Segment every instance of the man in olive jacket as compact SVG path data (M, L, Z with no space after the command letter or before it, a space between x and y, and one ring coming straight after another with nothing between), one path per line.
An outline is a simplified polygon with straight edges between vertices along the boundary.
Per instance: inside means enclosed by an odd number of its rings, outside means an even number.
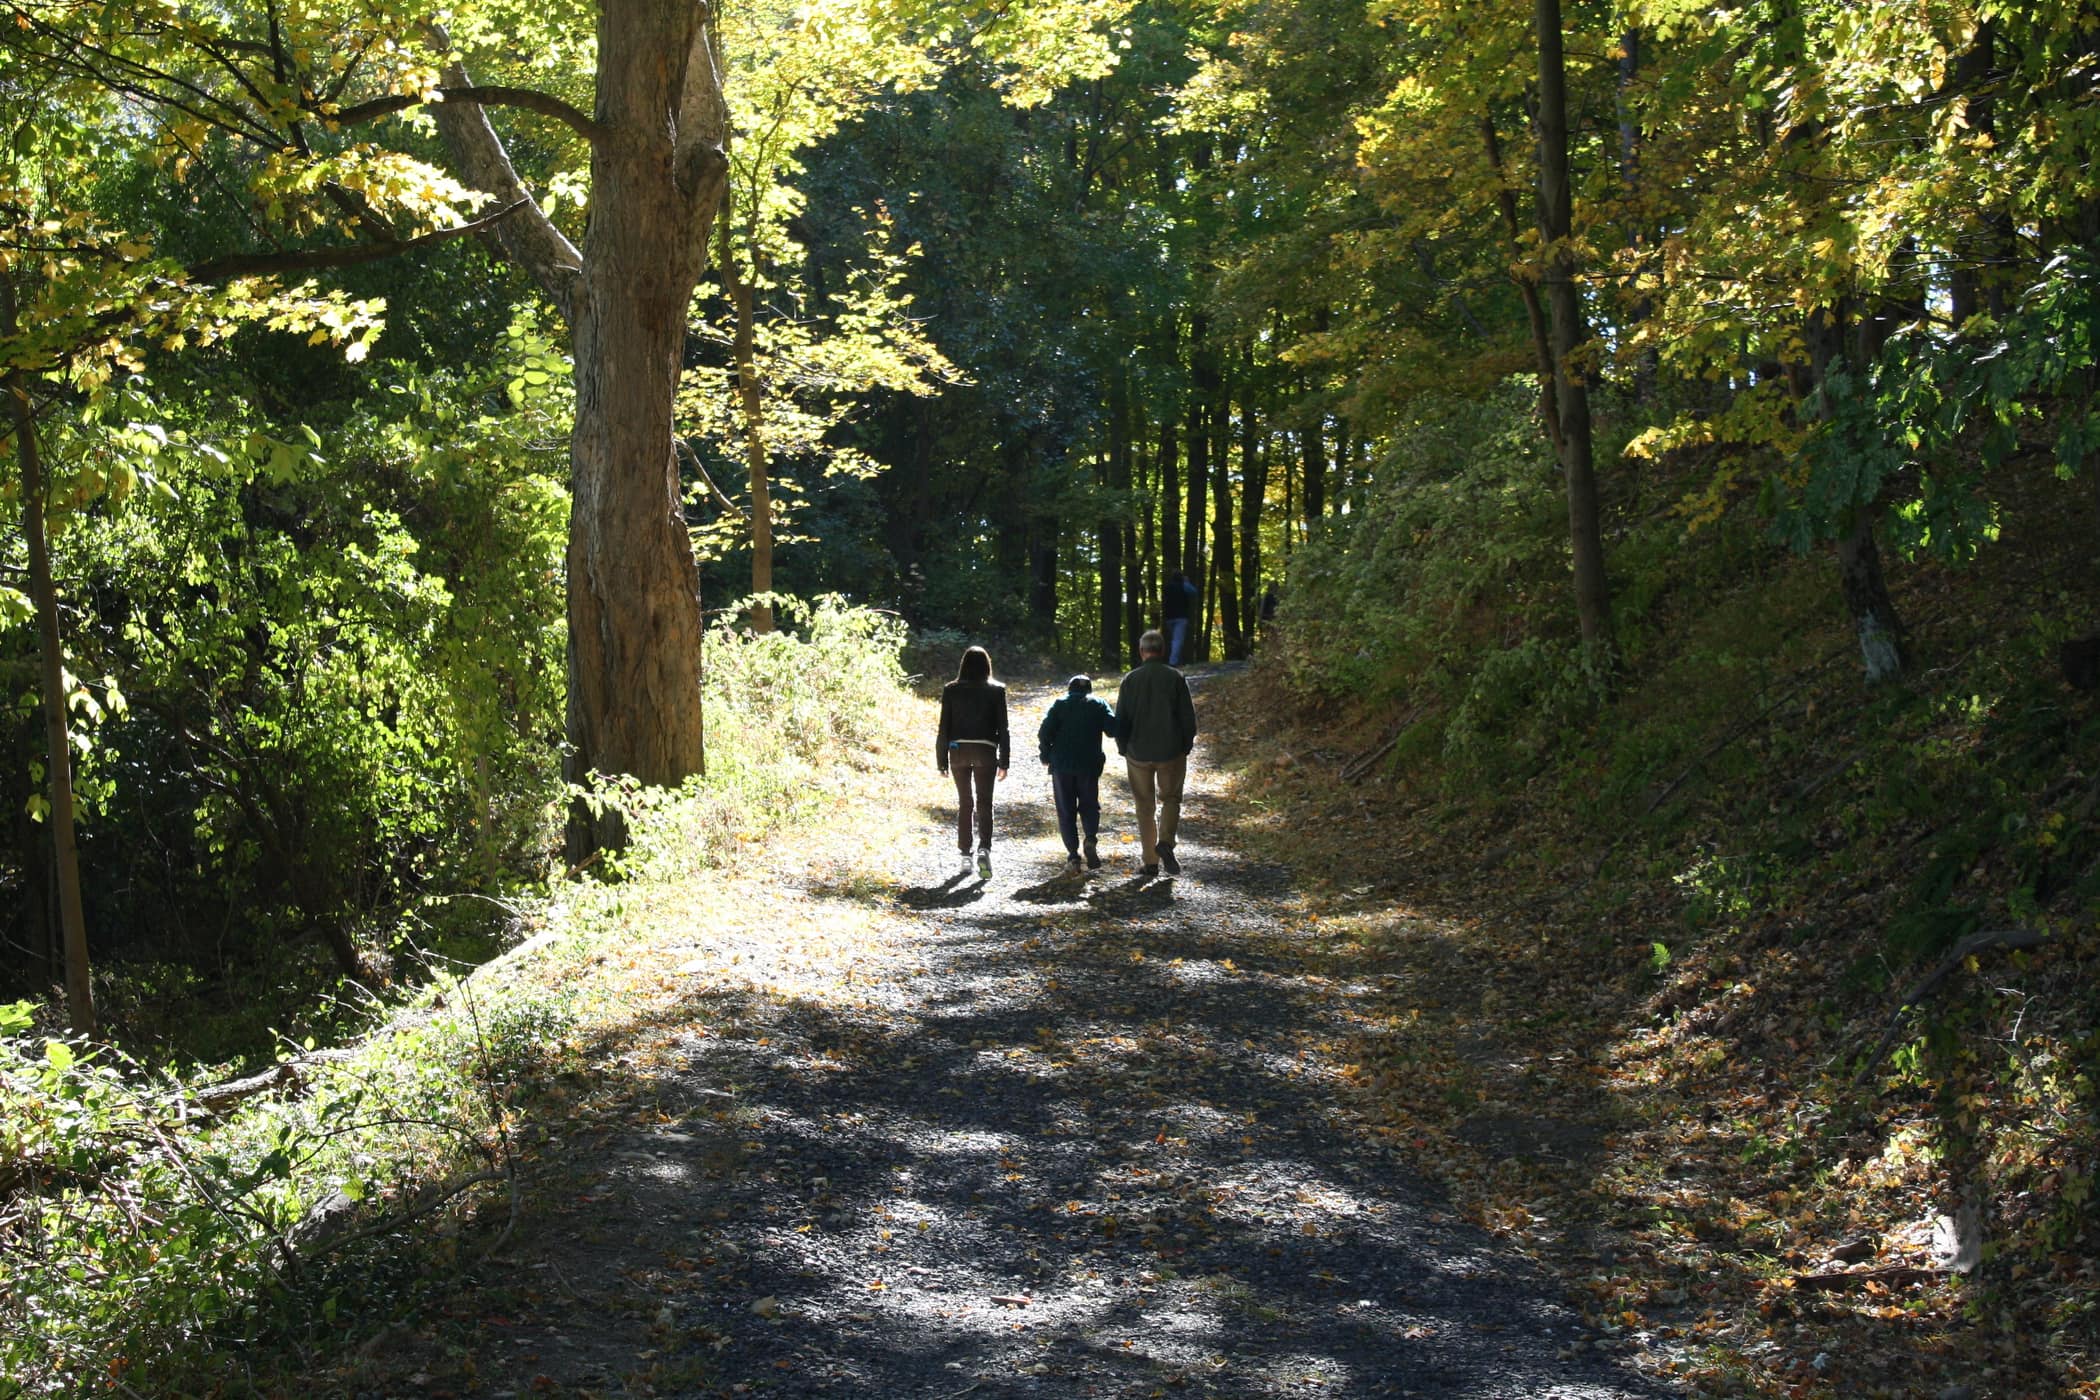
M1192 696L1185 676L1165 662L1166 644L1162 631L1145 631L1139 642L1140 665L1123 678L1116 705L1117 745L1126 760L1128 778L1136 808L1141 843L1142 875L1157 875L1162 865L1170 875L1181 873L1175 847L1188 756L1197 732Z

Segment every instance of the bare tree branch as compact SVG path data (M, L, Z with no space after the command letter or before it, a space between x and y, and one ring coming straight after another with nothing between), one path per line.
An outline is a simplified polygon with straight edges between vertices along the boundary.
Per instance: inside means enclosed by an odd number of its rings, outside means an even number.
M47 46L33 56L56 71L93 81L120 95L185 113L201 122L251 142L274 148L281 140L266 120L213 92L167 70L121 55L52 25L20 5L10 4L5 7L17 30L43 40Z
M2028 928L1977 932L1962 939L1935 968L1909 990L1898 1004L1885 1031L1866 1062L1854 1077L1854 1084L1864 1082L1878 1067L1893 1045L1903 1023L1905 1012L1925 999L1950 974L1970 957L1995 948L2023 950L2040 946L2050 941L2050 935L2044 930Z
M530 111L561 121L589 142L603 140L606 129L575 106L558 97L540 90L498 85L473 85L459 82L435 89L439 101L428 105L508 106ZM429 100L421 94L397 94L360 103L331 114L323 114L325 120L338 126L357 125L425 104Z
M432 105L432 111L462 181L507 205L526 204L525 217L501 223L496 232L504 251L525 268L567 321L571 321L577 282L583 267L582 254L546 215L521 180L481 104L457 99ZM462 91L475 89L462 64L455 56L444 68L445 86ZM450 52L449 38L440 26L429 26L425 39L440 53Z
M740 521L749 522L747 514L732 501L713 480L688 442L681 436L674 436L674 443L692 465L699 479L722 509Z
M219 283L239 278L331 269L374 262L493 229L526 207L527 201L519 201L489 215L454 228L443 229L398 242L374 243L341 248L298 250L274 253L232 255L207 261L185 270L191 282Z

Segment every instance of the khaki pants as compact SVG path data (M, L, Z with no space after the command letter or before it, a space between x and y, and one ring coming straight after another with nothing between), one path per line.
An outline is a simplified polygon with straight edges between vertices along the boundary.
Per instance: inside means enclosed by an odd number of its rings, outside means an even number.
M1143 865L1158 865L1160 845L1172 847L1176 840L1180 807L1186 774L1187 759L1185 755L1168 761L1150 762L1126 759L1128 779L1136 808Z

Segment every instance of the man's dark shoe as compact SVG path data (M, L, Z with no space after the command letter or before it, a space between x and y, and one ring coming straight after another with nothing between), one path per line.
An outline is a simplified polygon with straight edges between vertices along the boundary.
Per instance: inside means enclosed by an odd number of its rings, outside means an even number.
M1075 852L1068 854L1066 864L1068 871L1075 872L1079 871L1081 867L1081 856Z
M1089 837L1084 841L1084 852L1086 864L1089 869L1098 869L1102 863L1095 838Z
M1158 875L1160 868L1157 864L1145 864L1140 866L1140 875L1144 878L1150 878Z
M1159 859L1167 873L1171 875L1178 875L1182 868L1171 845L1162 844L1158 848Z

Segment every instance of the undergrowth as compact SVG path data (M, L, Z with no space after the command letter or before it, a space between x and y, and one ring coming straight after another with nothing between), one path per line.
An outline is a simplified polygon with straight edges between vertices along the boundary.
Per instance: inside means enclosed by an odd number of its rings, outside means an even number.
M795 629L757 637L720 626L708 642L709 773L674 793L625 793L632 841L610 880L556 885L510 906L514 925L531 939L485 968L438 965L427 988L407 1005L370 1008L368 1035L347 1049L286 1043L265 1088L242 1095L187 1082L114 1049L34 1032L26 1007L0 1008L0 1398L195 1393L226 1383L240 1346L317 1339L343 1314L397 1309L429 1261L461 1258L474 1214L496 1222L474 1251L501 1244L505 1191L516 1192L517 1133L594 1032L632 1013L621 967L654 961L643 947L665 927L690 929L708 918L705 877L747 845L777 837L828 810L840 779L885 745L902 713L901 628L893 619L825 599L809 605L780 600ZM400 1232L413 1224L418 1242L404 1250Z
M2100 619L2090 500L2039 464L1996 478L2003 537L1971 561L1890 560L1891 584L1912 632L1913 666L1898 684L1867 688L1827 554L1790 555L1744 499L1694 533L1671 506L1708 468L1693 457L1620 468L1609 550L1618 622L1606 657L1574 639L1562 518L1551 465L1514 396L1502 405L1434 405L1400 438L1378 489L1299 557L1279 630L1234 706L1248 716L1311 715L1298 730L1251 722L1239 750L1277 849L1323 886L1331 933L1348 957L1419 956L1425 919L1478 970L1478 1006L1397 1009L1392 1029L1361 1047L1368 1095L1388 1123L1444 1154L1481 1219L1560 1257L1606 1329L1643 1336L1702 1395L1933 1394L1954 1378L1989 1395L2100 1394L2099 1252L2100 1024L2090 990L2100 957L2100 710L2057 674L2057 646ZM1490 1097L1509 1114L1586 1115L1607 1138L1565 1162L1484 1151ZM1974 1270L1942 1273L1933 1229L1977 1202L1986 1246ZM2029 951L1981 942L1967 960L1945 961L1962 939L2024 929L2049 936ZM1908 1282L1809 1283L1854 1267L1916 1270ZM1495 1084L1497 1058L1530 1066L1526 1083ZM1453 1044L1498 1043L1469 1059Z

